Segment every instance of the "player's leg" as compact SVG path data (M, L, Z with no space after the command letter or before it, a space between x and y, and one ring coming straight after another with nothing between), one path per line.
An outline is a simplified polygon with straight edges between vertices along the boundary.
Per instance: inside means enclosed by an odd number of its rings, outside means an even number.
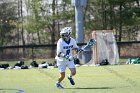
M60 83L62 82L65 77L65 74L66 64L59 64L58 67L60 74L58 80L55 85L57 88L63 88L63 87Z
M71 84L74 85L75 85L75 83L72 77L76 74L76 70L74 62L69 62L68 66L70 70L70 75L69 73L68 78Z
M60 72L60 75L58 79L58 83L60 83L65 77L65 72Z
M58 80L55 85L56 87L62 89L60 88L65 88L60 84L61 82L65 77L65 72L60 72L60 76L59 76Z
M70 71L69 77L71 77L75 75L76 75L76 68L70 68L69 67Z

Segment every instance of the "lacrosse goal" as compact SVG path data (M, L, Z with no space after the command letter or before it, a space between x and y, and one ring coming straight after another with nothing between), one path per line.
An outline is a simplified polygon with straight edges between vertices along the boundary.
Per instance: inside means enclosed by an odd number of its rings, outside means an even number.
M119 60L118 48L116 42L113 32L115 31L112 30L96 30L98 31L93 31L92 34L92 38L95 38L97 42L96 43L93 47L93 51L92 64L97 65L95 64L99 64L105 60L106 60L110 63L108 64L118 64Z

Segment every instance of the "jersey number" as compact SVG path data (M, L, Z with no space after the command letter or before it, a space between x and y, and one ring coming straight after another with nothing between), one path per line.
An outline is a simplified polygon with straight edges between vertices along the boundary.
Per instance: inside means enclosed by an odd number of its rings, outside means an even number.
M69 55L70 53L70 49L66 50L66 55Z

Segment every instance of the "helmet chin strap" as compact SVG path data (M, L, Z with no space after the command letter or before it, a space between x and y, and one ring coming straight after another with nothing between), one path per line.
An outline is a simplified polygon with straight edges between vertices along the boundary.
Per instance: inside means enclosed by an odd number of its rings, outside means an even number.
M70 38L70 34L64 34L63 33L62 38L66 39L64 38Z
M69 41L70 37L64 37L62 38L66 41Z

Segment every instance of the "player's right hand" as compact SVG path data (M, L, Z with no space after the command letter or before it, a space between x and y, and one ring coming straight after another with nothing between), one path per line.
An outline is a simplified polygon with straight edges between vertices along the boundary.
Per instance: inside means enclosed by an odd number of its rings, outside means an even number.
M84 50L80 48L79 51L80 52L84 51Z
M79 53L83 51L84 50L80 48L76 48L76 52L78 53L79 51Z

